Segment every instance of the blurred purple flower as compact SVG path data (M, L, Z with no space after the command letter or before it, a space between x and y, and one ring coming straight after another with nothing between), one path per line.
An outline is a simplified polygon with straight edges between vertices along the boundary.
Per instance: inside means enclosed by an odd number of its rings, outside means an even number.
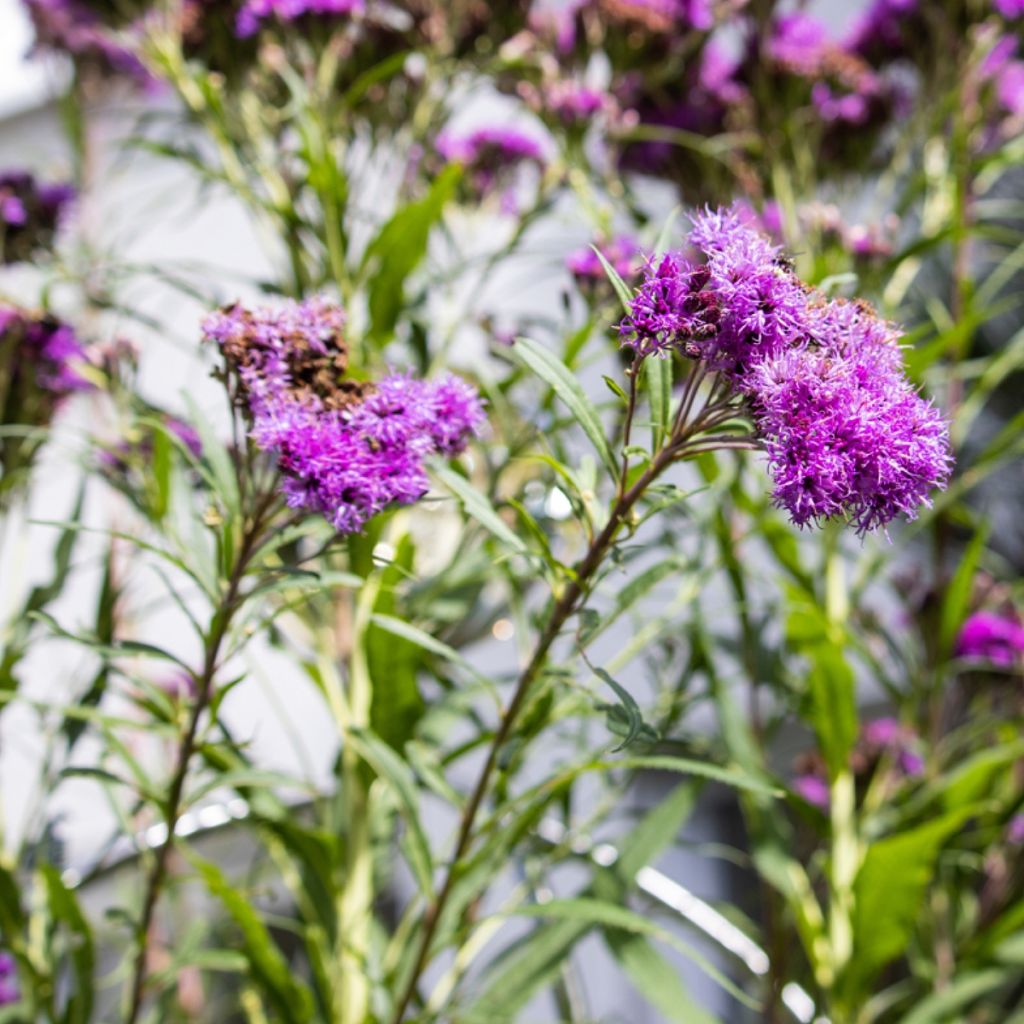
M446 162L462 164L466 168L467 183L475 199L481 200L492 194L509 181L519 166L532 163L541 168L547 163L544 151L539 143L528 135L515 129L497 128L480 128L467 135L442 133L436 141L437 152ZM506 188L504 207L508 212L515 212L509 206L514 203L514 195Z
M361 14L365 11L365 0L245 0L237 16L235 33L241 38L249 37L257 33L267 21L287 23L309 16L328 18Z
M969 616L962 626L954 651L958 657L983 660L1008 668L1017 662L1024 651L1024 626L1014 617L988 611L978 611Z
M917 738L914 730L891 717L882 717L865 723L861 730L861 746L872 759L884 754L892 755L899 770L905 775L911 777L918 777L924 773L924 760L913 748Z
M8 952L0 952L0 1007L10 1005L18 1002L20 998L20 992L17 983L15 959Z
M610 107L613 101L604 91L587 87L570 79L559 79L542 84L540 107L553 114L565 124L586 123Z
M1024 845L1024 814L1017 814L1011 819L1007 828L1006 837L1007 842L1014 845Z
M67 184L42 184L30 173L22 171L0 172L0 264L26 261L52 246L55 234L75 195L73 187Z
M826 26L813 17L802 12L796 12L779 17L773 24L766 46L768 57L792 73L809 77L819 74L822 69L826 52L830 44Z
M596 243L597 247L606 260L623 279L627 280L636 274L641 261L639 257L640 249L639 243L631 236L622 235L610 241ZM592 246L586 246L571 252L566 261L567 267L577 280L582 283L592 283L606 280L605 271L597 254Z
M808 803L822 810L828 810L830 803L830 792L828 782L817 774L806 774L794 778L792 784L793 790Z
M89 63L106 73L125 75L147 85L153 81L136 54L117 39L113 27L120 10L118 5L95 5L82 0L23 0L35 28L37 48L68 54L77 60Z
M992 0L994 9L1004 17L1008 19L1013 19L1024 16L1024 0Z
M866 12L858 18L844 45L847 50L878 66L904 57L915 35L919 4L918 0L875 0Z
M53 398L60 400L75 392L89 390L94 386L81 372L88 363L88 356L71 326L49 315L32 313L16 307L0 304L0 346L10 346L13 369L9 379L9 389L37 388L49 393Z
M890 717L882 717L865 723L862 729L862 737L870 745L881 748L893 746L903 741L906 736L907 732L903 725L897 719Z

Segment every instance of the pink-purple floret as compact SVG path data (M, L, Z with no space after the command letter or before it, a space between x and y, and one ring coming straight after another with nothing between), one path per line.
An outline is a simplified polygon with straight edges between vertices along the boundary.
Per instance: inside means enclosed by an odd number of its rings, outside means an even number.
M1019 662L1024 654L1024 626L1017 618L995 612L982 610L971 614L964 623L958 636L955 652L959 657L983 661L1004 667L1010 667Z
M362 14L365 10L365 0L246 0L238 13L235 29L237 36L244 38L254 35L268 22L274 21L285 23L292 22L305 17L332 18Z
M36 29L37 45L43 48L66 53L74 57L96 61L111 71L128 76L149 85L152 80L138 56L119 41L104 23L100 15L90 5L79 0L23 0Z
M0 261L8 263L26 259L37 250L48 248L75 195L75 189L68 183L41 183L30 172L15 170L0 173Z
M35 385L60 399L73 393L92 389L93 384L80 372L89 359L72 326L51 317L33 314L12 306L0 305L0 342L13 334L17 337L14 355L16 375L27 371Z
M620 277L627 279L636 274L640 261L640 245L633 237L623 235L609 241L597 243L597 248ZM600 259L592 246L585 246L571 253L566 260L567 269L580 281L601 281L605 279L605 271Z
M749 225L740 209L707 211L696 218L688 242L702 257L698 262L677 251L650 261L629 315L620 324L622 344L643 355L665 355L674 350L702 360L708 368L723 375L746 401L774 481L774 499L799 526L844 517L861 532L883 527L899 514L913 519L933 489L944 486L952 468L947 426L939 410L919 395L904 375L897 330L861 304L827 299L805 286L783 260L781 249Z
M326 341L337 334L344 319L340 308L319 299L251 312L257 323L255 339L267 355L248 371L246 380L253 439L261 449L274 453L284 474L283 490L289 506L322 513L340 533L359 532L369 519L394 504L409 505L422 498L429 486L424 464L429 455L457 455L480 429L485 417L478 394L468 383L451 374L429 382L401 373L392 373L373 383L362 399L342 408L329 408L314 394L296 393L289 378L287 347L298 331L313 351L326 351ZM237 309L212 314L204 323L204 334L221 344L239 330L253 331L250 320L241 320Z
M20 1000L20 993L16 978L16 964L13 957L8 952L0 952L0 1007L12 1005Z

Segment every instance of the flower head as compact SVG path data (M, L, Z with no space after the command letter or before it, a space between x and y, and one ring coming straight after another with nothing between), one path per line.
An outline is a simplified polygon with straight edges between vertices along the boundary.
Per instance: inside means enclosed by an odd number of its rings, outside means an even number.
M51 247L58 227L75 193L73 188L66 184L41 184L28 172L10 171L0 174L0 265L29 260L38 253Z
M29 312L13 306L0 305L0 349L10 347L10 357L13 369L8 386L10 393L27 387L47 393L53 399L60 400L75 392L92 389L92 383L81 373L88 360L87 354L71 326L49 315Z
M67 54L77 62L86 64L106 74L125 75L147 85L152 79L136 54L119 41L114 30L119 26L121 11L131 11L131 5L91 3L87 0L23 0L33 23L36 36L36 46L42 49Z
M794 777L792 784L793 790L808 803L822 810L828 810L830 803L830 790L827 780L820 775L810 773Z
M605 259L622 278L627 280L635 275L638 269L640 246L634 238L626 235L621 235L609 241L597 243L597 247ZM567 258L566 263L568 269L579 282L584 283L600 282L606 280L604 268L597 254L591 245L573 251Z
M1008 615L983 610L971 614L962 626L956 643L955 652L960 657L981 660L1005 667L1013 666L1024 653L1024 625L1017 619Z
M20 998L20 992L17 983L16 965L13 957L8 952L0 952L0 1006L7 1006L18 1002Z
M316 299L302 303L290 302L274 309L248 310L236 305L206 318L204 334L219 344L240 385L240 395L252 422L252 437L258 447L275 455L284 477L283 491L290 506L322 513L340 533L358 533L369 519L394 504L413 504L425 494L429 485L424 466L427 456L459 454L485 420L478 393L464 381L451 375L427 382L396 372L371 383L346 380L347 352L341 330L345 320L341 309L324 300Z
M361 14L365 11L365 0L245 0L237 16L235 30L240 39L254 35L269 21L288 23L309 16L326 19Z
M861 532L884 526L898 514L913 518L934 488L944 486L952 467L946 424L937 409L918 395L903 373L898 332L865 304L829 300L801 282L778 248L756 229L740 207L698 214L688 240L698 259L674 252L650 262L629 314L619 325L623 344L643 356L675 350L700 361L726 379L752 419L774 482L774 499L799 526L845 516Z
M547 161L542 147L534 138L518 130L501 128L480 128L467 135L444 133L436 140L437 153L447 162L462 164L466 171L466 181L475 200L481 200L504 188L504 202L509 205L513 202L511 194L506 188L513 183L516 170L527 163L543 168Z

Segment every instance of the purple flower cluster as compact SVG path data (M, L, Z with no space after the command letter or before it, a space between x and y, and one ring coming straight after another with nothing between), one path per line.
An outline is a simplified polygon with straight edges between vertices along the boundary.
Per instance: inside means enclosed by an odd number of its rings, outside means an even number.
M289 506L321 512L340 533L357 533L369 519L391 505L415 503L430 486L423 464L431 454L457 455L485 420L479 396L469 384L452 375L430 382L395 373L369 384L342 379L348 360L341 329L345 319L340 308L318 298L303 303L289 303L277 309L249 311L236 306L214 314L203 323L205 336L221 345L252 420L252 436L259 448L274 453L285 478L283 489Z
M598 242L596 246L601 254L618 275L627 281L637 273L640 263L640 245L635 239L625 234L609 241ZM604 268L593 246L586 246L574 251L567 257L566 266L580 284L587 285L606 280Z
M980 660L1008 668L1019 662L1024 654L1024 625L1016 617L989 611L978 611L969 616L963 625L957 640L955 652L959 657Z
M88 356L71 326L50 316L33 313L12 306L0 305L0 349L9 351L13 373L9 379L10 392L14 393L24 388L43 391L58 400L76 392L90 390L93 386L80 370L88 363ZM5 418L5 422L19 422Z
M944 486L952 467L947 428L938 410L918 395L903 373L898 332L865 304L828 299L802 283L773 244L748 224L740 209L708 211L696 217L688 242L703 258L698 262L675 252L649 262L629 314L619 326L623 344L643 356L664 355L673 350L700 360L727 379L745 402L768 461L776 500L799 526L844 516L862 532L884 526L899 513L912 519L933 488Z
M21 171L0 172L0 265L29 260L37 253L50 247L59 224L75 194L74 189L69 184L41 184L30 173Z
M883 761L890 765L897 780L919 778L924 774L925 764L919 752L920 739L914 729L891 717L882 717L864 723L850 758L850 767L855 777L862 780L869 778ZM826 767L820 755L815 752L801 758L803 771L792 779L791 789L807 803L828 812L831 800Z
M147 84L152 80L137 55L119 41L111 30L121 7L117 5L101 4L97 5L84 0L23 0L34 26L37 47L69 55L76 60L90 65L105 73L122 74Z
M365 13L365 0L245 0L237 16L235 30L239 38L246 38L256 34L267 22L289 23L307 17L329 19Z
M1019 43L1015 37L1006 35L999 38L986 57L981 66L982 81L989 86L995 102L997 119L1001 116L1010 120L1014 129L1021 130L1020 122L1024 115L1024 62L1017 56Z
M914 38L918 35L919 5L918 0L874 0L870 7L859 17L845 43L845 49L876 65L901 58L909 51Z
M543 84L536 105L541 112L550 113L561 122L568 125L585 124L610 108L613 102L610 96L601 90L588 87L572 79L556 79Z
M886 84L856 52L854 48L844 47L832 40L824 24L805 13L797 12L775 19L766 46L766 52L770 63L780 72L810 84L810 99L821 120L827 124L843 124L864 125L871 120L883 118L890 110L892 97Z
M0 1007L12 1005L20 1000L20 993L16 976L16 964L13 957L8 952L0 952Z
M442 133L436 141L436 150L446 162L462 164L466 170L469 188L475 198L481 200L492 194L508 182L518 167L531 163L543 168L546 163L546 157L540 144L530 136L514 129L498 128L480 128L467 135Z

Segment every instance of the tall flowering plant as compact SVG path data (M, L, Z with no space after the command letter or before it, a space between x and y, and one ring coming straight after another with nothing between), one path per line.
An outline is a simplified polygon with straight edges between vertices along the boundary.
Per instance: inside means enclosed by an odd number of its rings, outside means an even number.
M5 575L0 736L38 735L37 785L0 836L0 1014L17 1020L385 1022L635 1019L642 1001L663 1021L1006 1021L1020 1010L1022 596L1011 569L1020 552L985 524L1005 507L1019 441L1015 214L1002 198L1019 152L1015 5L878 1L838 36L797 5L681 0L577 0L568 4L357 0L131 3L24 0L42 53L70 61L75 191L19 171L0 177L0 264L31 282L0 309L1 487L32 509L59 471L80 486L70 515L33 510L34 530L54 539L52 578L22 588ZM268 249L258 279L169 260L155 268L175 313L154 325L132 291L155 270L113 257L89 206L109 188L90 118L110 97L151 106L127 140L243 211ZM675 859L725 806L698 864L737 863L742 884L706 892ZM177 399L146 375L158 343L179 333L190 389Z

